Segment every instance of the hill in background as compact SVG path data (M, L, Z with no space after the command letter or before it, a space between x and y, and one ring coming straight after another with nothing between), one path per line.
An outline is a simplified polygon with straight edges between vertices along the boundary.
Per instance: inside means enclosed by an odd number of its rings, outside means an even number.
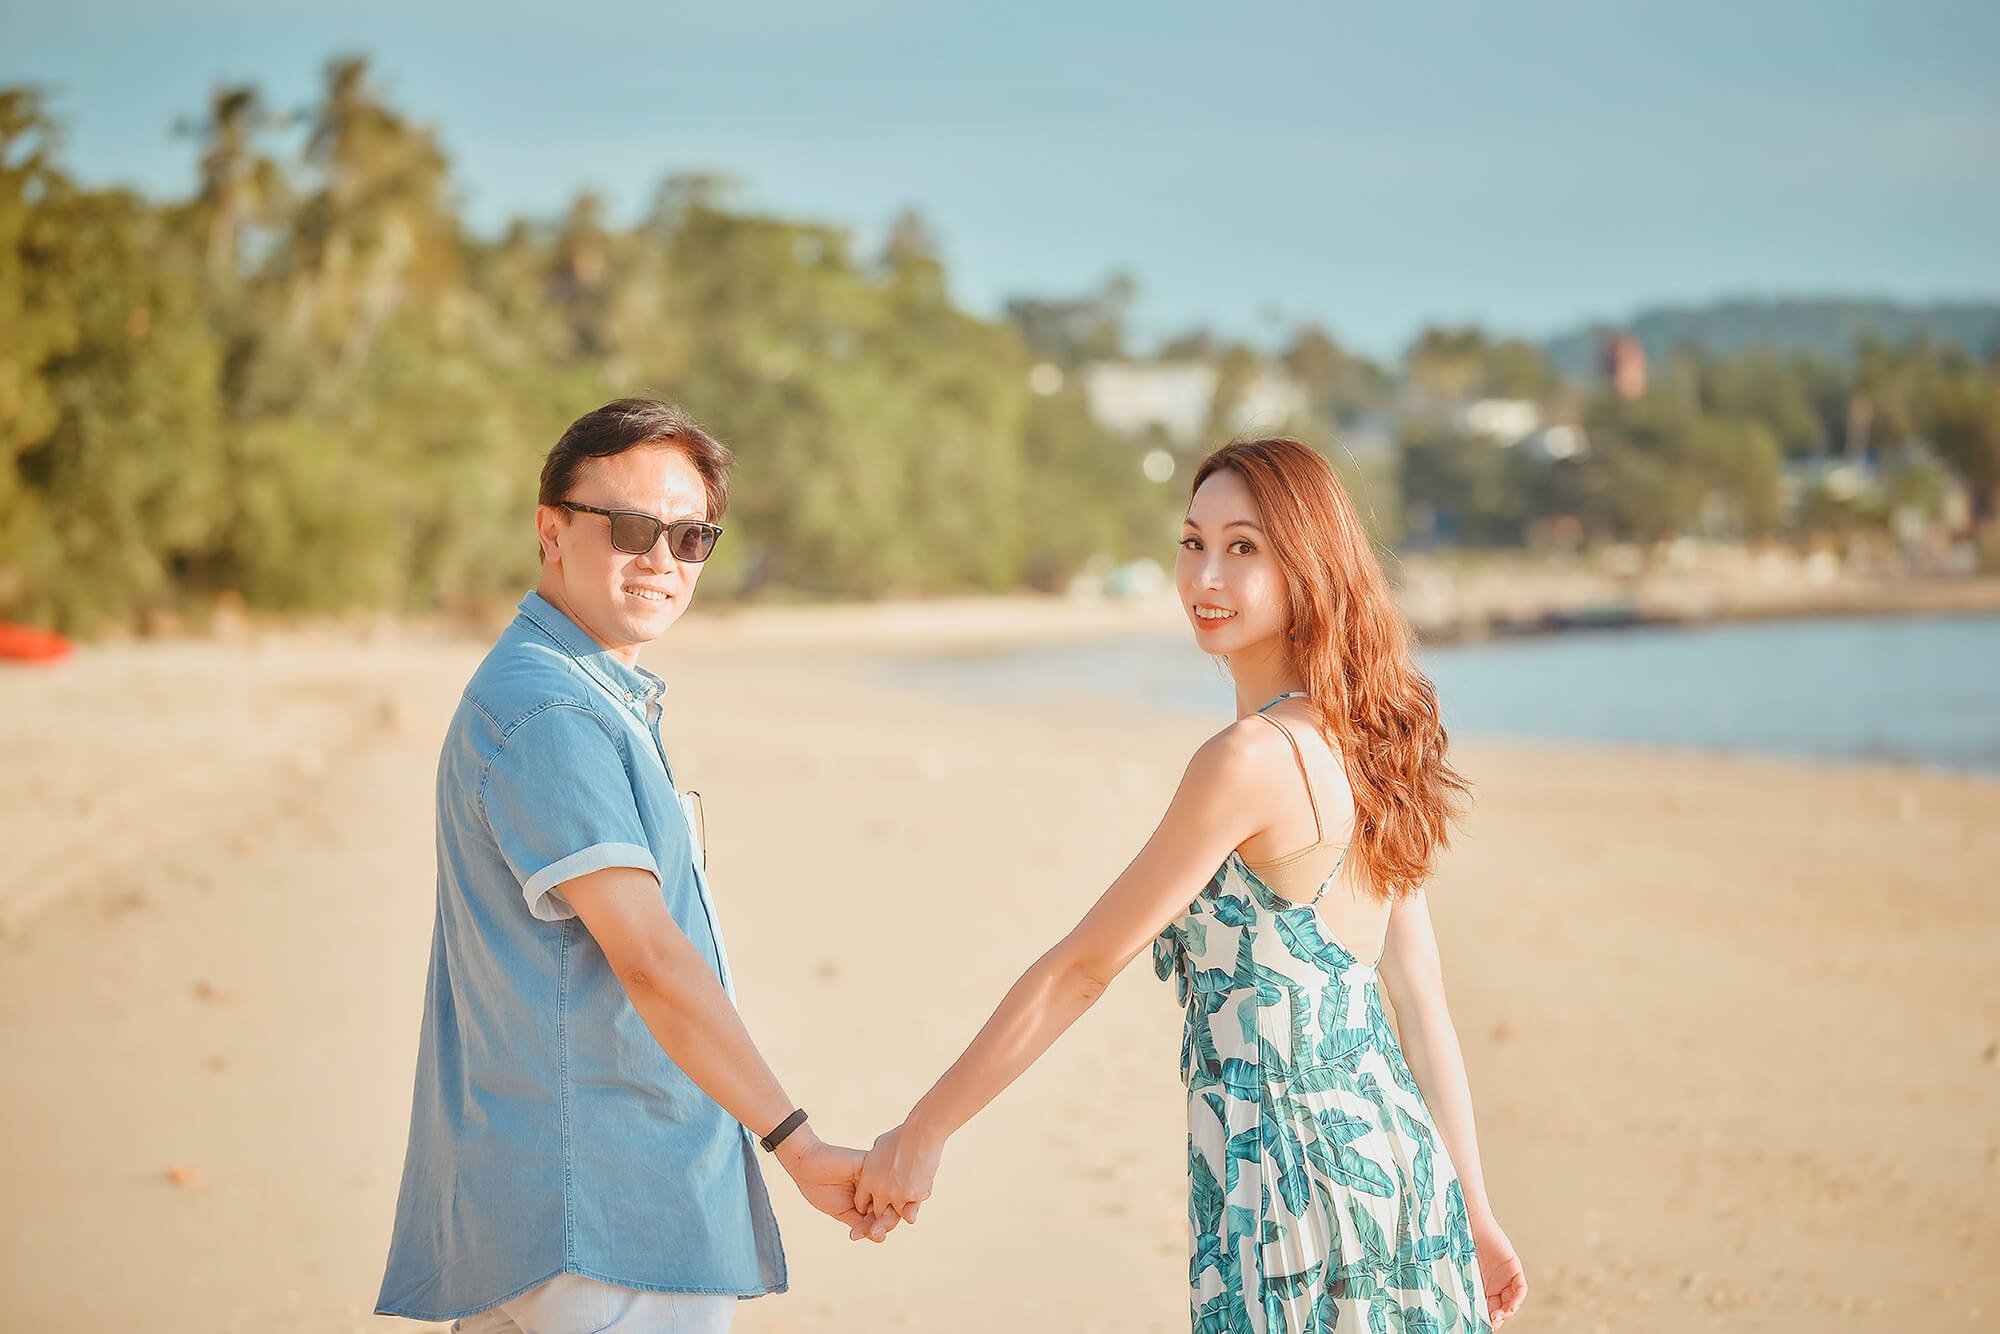
M1898 345L1918 337L1963 347L1981 361L2000 353L2000 302L1911 304L1883 301L1832 299L1792 300L1733 300L1693 307L1668 306L1646 309L1626 325L1592 324L1548 340L1543 347L1551 366L1562 376L1581 378L1597 375L1602 339L1611 332L1628 332L1637 338L1655 364L1685 344L1697 344L1713 356L1731 357L1764 345L1784 354L1806 354L1841 367L1850 363L1857 343L1870 339Z

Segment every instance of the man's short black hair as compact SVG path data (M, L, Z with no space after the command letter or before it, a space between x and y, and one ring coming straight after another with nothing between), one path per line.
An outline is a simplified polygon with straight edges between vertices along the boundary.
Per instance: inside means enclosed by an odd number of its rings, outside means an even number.
M732 452L705 432L680 406L663 400L622 397L588 413L574 421L549 452L540 477L539 504L556 507L568 499L582 462L591 459L613 457L646 444L675 448L685 453L705 483L708 522L718 522L727 507L727 475L734 461Z

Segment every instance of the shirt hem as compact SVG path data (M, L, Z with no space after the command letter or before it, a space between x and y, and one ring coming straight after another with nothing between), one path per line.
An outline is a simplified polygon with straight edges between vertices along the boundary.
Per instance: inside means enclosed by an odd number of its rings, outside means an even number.
M566 1265L495 1299L470 1306L440 1311L420 1310L406 1305L382 1303L375 1308L375 1314L437 1323L482 1314L517 1298L539 1286L567 1274L637 1291L666 1294L729 1296L744 1300L787 1293L789 1282L783 1279L774 1285L750 1288L733 1286L707 1286L653 1283L574 1265Z

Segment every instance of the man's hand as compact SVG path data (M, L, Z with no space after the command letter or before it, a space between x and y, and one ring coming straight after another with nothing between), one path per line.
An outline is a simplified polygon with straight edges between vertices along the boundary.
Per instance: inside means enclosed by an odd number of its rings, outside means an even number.
M851 1241L867 1237L879 1244L900 1220L892 1211L877 1215L863 1213L855 1207L855 1182L865 1157L861 1151L825 1143L803 1125L781 1144L775 1154L807 1202L819 1211L849 1226Z

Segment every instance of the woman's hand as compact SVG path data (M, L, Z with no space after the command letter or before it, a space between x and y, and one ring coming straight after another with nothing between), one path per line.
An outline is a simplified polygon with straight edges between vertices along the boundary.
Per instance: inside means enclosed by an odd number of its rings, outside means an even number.
M880 1216L855 1208L853 1188L863 1160L861 1151L822 1142L808 1127L801 1127L780 1146L775 1155L809 1204L821 1212L850 1227L850 1240L858 1240L865 1236L879 1244L896 1225L896 1217L884 1210Z
M855 1188L854 1205L862 1214L887 1215L892 1212L906 1222L916 1222L921 1203L930 1197L944 1142L914 1129L908 1121L878 1138L863 1163Z
M1470 1219L1470 1230L1476 1247L1478 1263L1488 1305L1488 1319L1496 1330L1522 1306L1527 1292L1523 1266L1510 1241L1490 1213Z

